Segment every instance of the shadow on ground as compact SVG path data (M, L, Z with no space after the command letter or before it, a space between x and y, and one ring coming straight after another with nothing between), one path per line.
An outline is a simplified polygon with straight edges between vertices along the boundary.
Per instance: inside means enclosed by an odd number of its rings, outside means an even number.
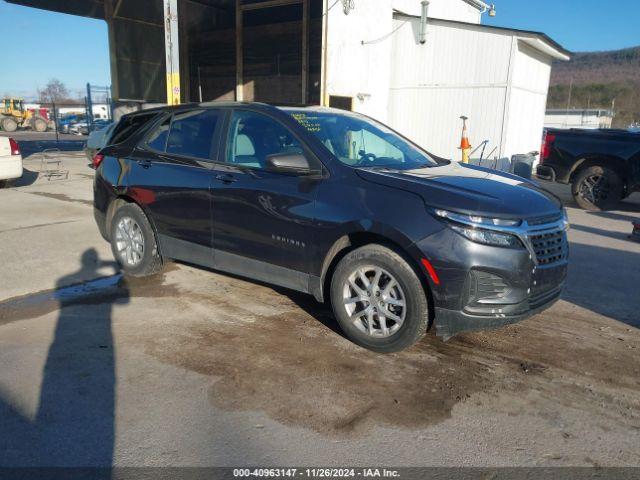
M570 254L569 271L565 290L561 297L569 302L597 313L640 329L640 259L640 254L633 252L571 242L570 247ZM608 237L621 238L613 233L606 232L602 233ZM575 229L584 229L575 225Z
M116 294L102 297L88 312L70 287L58 289L47 297L48 302L32 302L32 308L59 309L53 341L49 349L44 368L37 413L33 420L25 418L9 405L0 400L0 466L88 466L111 467L113 461L115 400L115 368L114 347L111 326L113 305L128 303L129 295L126 284L120 284ZM76 274L94 276L97 269L108 264L99 260L95 250L89 249L82 256L82 267ZM5 308L0 311L0 324L18 319L17 311ZM112 478L108 468L103 471L91 472L92 478ZM68 285L67 277L61 277L57 285ZM22 308L28 310L30 299L24 298Z
M28 168L23 168L23 174L21 178L10 180L8 186L13 187L22 187L31 185L35 183L39 177L39 172L27 169Z

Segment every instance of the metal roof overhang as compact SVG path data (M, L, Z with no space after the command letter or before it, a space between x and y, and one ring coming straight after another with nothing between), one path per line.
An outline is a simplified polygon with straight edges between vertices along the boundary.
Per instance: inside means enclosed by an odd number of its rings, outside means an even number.
M105 19L105 0L5 0L9 3L61 13L99 19ZM235 7L235 0L183 0L199 5L219 8L230 9ZM119 11L119 7L123 2L127 4L127 0L111 0L114 5L114 10ZM133 18L138 17L135 14Z
M61 13L98 19L105 19L104 6L104 2L101 0L5 0L9 3Z
M554 59L565 61L571 60L571 52L562 47L561 45L542 32L523 30L505 27L492 26L452 20L429 17L428 21L434 21L447 24L477 28L483 30L488 30L501 31L505 33L511 33L524 43ZM415 18L420 18L419 16L413 15L394 9L394 14Z
M568 52L562 50L555 47L551 44L547 42L542 38L538 36L525 36L515 35L519 40L537 50L542 52L555 59L565 61L569 61L571 57Z

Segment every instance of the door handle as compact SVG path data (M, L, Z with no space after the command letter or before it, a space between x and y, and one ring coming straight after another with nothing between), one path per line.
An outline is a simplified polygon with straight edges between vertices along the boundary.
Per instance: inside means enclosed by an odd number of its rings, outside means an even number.
M232 183L236 181L236 178L232 175L228 173L224 174L219 174L215 176L216 180L218 180L226 184L228 184Z
M138 165L139 165L143 168L148 169L151 165L152 167L152 162L149 160L145 159L141 159L137 161Z

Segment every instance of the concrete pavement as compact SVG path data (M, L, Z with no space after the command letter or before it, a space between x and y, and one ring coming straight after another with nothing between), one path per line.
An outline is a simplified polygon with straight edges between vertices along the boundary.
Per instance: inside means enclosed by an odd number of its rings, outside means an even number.
M0 282L0 465L212 466L279 465L497 466L508 465L638 465L640 461L640 357L639 315L640 245L627 240L631 218L640 218L638 196L617 211L598 215L570 208L571 267L564 299L547 312L514 326L488 332L460 335L445 344L431 335L407 352L383 356L360 349L342 337L329 311L310 297L179 264L170 264L165 274L149 279L124 279L116 275L111 252L94 227L90 204L92 172L81 157L66 159L71 173L68 180L42 180L0 191L0 250L3 266ZM36 171L37 158L24 162L28 171Z

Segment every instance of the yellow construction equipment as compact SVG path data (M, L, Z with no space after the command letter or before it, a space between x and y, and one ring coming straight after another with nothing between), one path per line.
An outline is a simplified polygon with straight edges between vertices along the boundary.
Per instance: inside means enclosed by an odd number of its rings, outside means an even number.
M30 128L35 131L39 132L43 132L47 130L48 124L47 119L38 112L31 110L25 109L23 99L15 98L2 98L0 101L0 129L9 132L13 132L19 127Z

